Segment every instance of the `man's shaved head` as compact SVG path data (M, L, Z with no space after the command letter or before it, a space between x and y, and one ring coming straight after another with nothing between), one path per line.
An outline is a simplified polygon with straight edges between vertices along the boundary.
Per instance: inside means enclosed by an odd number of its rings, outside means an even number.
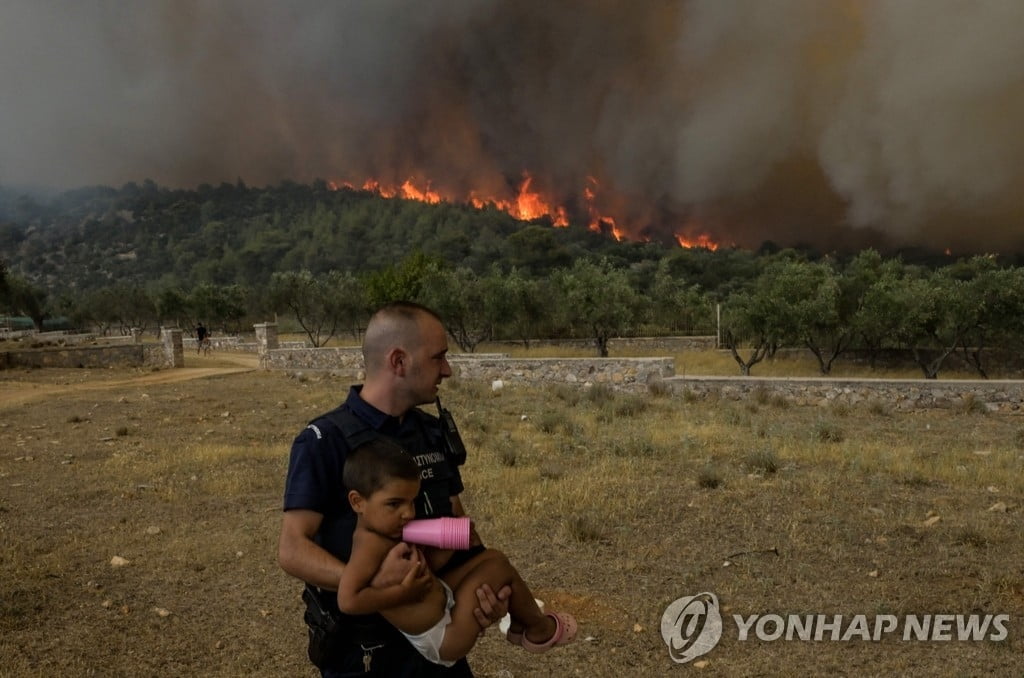
M425 318L431 318L442 324L441 318L433 311L414 302L395 301L379 309L369 320L364 337L362 348L366 373L369 376L384 366L388 352L397 347L407 351L420 339L421 323Z

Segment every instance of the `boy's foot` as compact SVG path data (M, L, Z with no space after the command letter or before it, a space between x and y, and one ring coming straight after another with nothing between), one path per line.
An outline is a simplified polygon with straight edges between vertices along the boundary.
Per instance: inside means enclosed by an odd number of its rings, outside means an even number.
M507 641L512 644L517 646L521 646L524 635L524 630L522 627L516 628L510 626L506 634Z
M542 642L532 642L523 632L520 644L528 651L536 653L544 652L553 647L568 644L574 640L578 630L578 626L574 617L568 613L556 612L549 612L545 614L555 622L555 629L552 635L546 640ZM511 640L512 631L510 627L509 638Z

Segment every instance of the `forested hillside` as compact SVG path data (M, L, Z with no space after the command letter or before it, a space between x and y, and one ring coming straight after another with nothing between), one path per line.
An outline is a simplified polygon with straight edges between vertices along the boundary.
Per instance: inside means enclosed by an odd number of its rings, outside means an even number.
M324 181L309 185L286 183L273 187L251 188L241 184L203 185L194 190L169 190L147 181L118 189L99 187L72 191L45 202L8 191L0 192L0 256L13 270L52 290L62 287L89 289L115 282L189 284L199 283L265 285L274 271L307 269L316 274L334 269L360 273L385 267L416 251L480 272L495 263L541 273L591 252L627 261L661 257L664 247L654 247L644 255L642 243L619 244L611 238L580 227L553 229L549 221L522 222L497 209L383 198L371 192L347 189L331 190Z
M86 188L43 199L0 188L0 312L27 317L39 329L59 317L63 326L124 333L132 327L192 326L201 319L218 331L239 331L278 313L301 328L317 346L346 331L358 331L372 308L399 297L424 302L441 312L459 348L470 351L487 338L590 337L600 355L606 354L609 337L628 334L717 333L744 373L780 346L800 346L814 354L824 375L851 348L874 354L892 347L912 352L924 375L933 378L952 354L984 376L989 349L1017 352L1024 344L1024 270L1003 257L856 253L819 253L764 245L758 253L728 247L687 249L671 243L621 241L579 225L555 227L546 218L523 222L496 208L384 198L374 192L333 188L322 182L251 188L240 183L172 191L148 181L116 188Z

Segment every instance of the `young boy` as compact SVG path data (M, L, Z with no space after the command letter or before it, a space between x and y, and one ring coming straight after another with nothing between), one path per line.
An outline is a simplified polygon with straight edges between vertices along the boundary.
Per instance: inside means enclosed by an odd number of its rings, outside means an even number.
M378 613L403 633L422 655L434 663L449 666L468 653L482 632L472 610L477 606L476 590L485 582L494 590L510 585L509 612L513 621L507 639L537 653L573 641L578 627L571 614L541 612L523 580L501 552L489 550L438 578L432 573L446 563L453 552L430 548L413 548L412 566L401 583L380 589L369 586L389 550L402 540L403 527L415 517L414 501L419 492L420 471L415 461L394 443L378 438L355 449L346 459L343 476L350 503L357 515L351 554L338 586L338 606L344 613L355 615Z

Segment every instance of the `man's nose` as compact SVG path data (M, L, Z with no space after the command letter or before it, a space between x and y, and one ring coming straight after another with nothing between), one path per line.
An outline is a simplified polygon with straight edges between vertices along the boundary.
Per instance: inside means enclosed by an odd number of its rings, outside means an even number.
M440 373L442 378L446 378L452 376L451 366L446 358L442 360L441 371Z

